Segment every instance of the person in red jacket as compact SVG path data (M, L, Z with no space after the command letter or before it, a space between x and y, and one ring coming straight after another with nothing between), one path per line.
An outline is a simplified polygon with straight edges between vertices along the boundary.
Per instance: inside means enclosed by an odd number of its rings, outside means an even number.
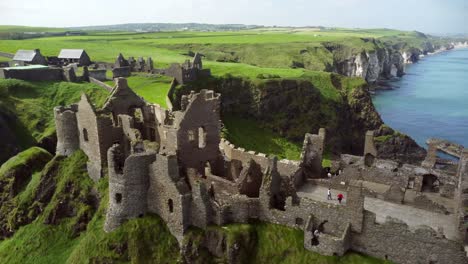
M344 195L340 193L337 195L337 198L340 204L341 204L341 202L344 197Z

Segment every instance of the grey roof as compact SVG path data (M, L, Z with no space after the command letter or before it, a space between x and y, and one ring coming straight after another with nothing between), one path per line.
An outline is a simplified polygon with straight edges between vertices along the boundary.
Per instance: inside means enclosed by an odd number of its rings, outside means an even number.
M15 61L20 61L31 62L34 58L35 54L36 56L36 51L34 50L18 50L14 56L13 59Z
M60 55L59 53L58 58L69 59L80 59L84 51L83 49L63 49L60 51Z

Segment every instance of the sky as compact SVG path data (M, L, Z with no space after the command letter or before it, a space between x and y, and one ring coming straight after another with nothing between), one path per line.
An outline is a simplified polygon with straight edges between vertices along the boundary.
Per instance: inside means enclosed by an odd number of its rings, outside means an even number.
M407 30L416 30L427 33L461 33L468 34L468 0L309 0L153 0L77 0L73 1L55 0L0 0L0 25L20 25L57 27L103 25L130 23L179 23L192 22L216 24L249 24L271 26L317 26L359 28L389 28Z

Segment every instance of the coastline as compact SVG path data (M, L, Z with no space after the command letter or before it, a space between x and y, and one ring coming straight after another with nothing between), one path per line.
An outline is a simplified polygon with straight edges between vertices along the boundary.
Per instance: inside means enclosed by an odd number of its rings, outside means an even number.
M375 92L380 91L390 90L398 88L391 84L392 83L398 81L406 75L406 66L414 64L419 62L422 58L431 56L455 50L468 48L468 41L463 42L453 42L449 44L452 46L446 47L442 47L438 49L433 52L427 52L425 55L422 51L418 56L416 61L414 62L410 60L405 59L403 65L404 63L404 72L402 76L394 76L388 79L379 79L374 83L369 85L369 91L373 97L377 93ZM402 53L403 58L408 57L408 59L411 55L408 56L406 51Z
M441 132L441 129L434 127L429 124L425 128L422 123L415 126L423 130L428 129L432 131L438 131L433 135L423 132L418 132L414 133L416 129L409 128L403 132L412 138L418 139L419 145L427 149L429 144L436 144L438 147L438 151L439 157L445 158L451 160L459 156L457 149L464 144L467 144L465 139L453 135L451 133ZM417 83L408 84L406 81L401 82L403 77L393 77L395 78L381 80L374 86L374 90L371 91L373 102L375 105L377 96L381 96L385 97L384 91L397 90L401 87L407 88L415 85L414 89L418 89L418 93L426 91L428 89L421 90ZM427 56L430 56L449 51L462 50L468 50L468 43L464 42L454 43L453 48L445 49L439 49L436 51L420 57L421 59ZM386 123L392 123L391 127L394 127L398 123L400 124L398 130L402 129L401 125L405 122L403 121L398 121L397 117L393 116L388 120L383 121ZM380 115L384 114L392 116L398 109L389 113L388 107L380 108L375 108ZM399 103L398 99L406 93L397 92L392 96L390 96L397 108ZM442 123L447 122L444 117L438 116L439 119L432 120L437 123ZM401 98L403 105L407 104L407 99ZM425 76L425 72L419 72L419 75ZM409 70L409 74L413 74L413 70ZM430 122L430 121L423 118L422 120ZM450 120L449 115L446 120ZM452 118L449 122L454 122ZM422 143L422 138L424 138L424 143ZM438 139L434 139L434 137L439 137ZM451 55L443 55L447 57ZM379 94L381 90L383 94ZM411 127L410 123L407 124ZM460 86L454 86L455 88ZM413 133L408 132L413 131Z

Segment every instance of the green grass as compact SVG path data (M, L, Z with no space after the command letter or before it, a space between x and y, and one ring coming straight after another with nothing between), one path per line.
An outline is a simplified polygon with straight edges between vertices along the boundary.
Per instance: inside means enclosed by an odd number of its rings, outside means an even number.
M88 201L95 184L90 178L85 170L87 158L83 152L79 151L68 158L55 158L47 166L57 168L52 171L55 184L53 195L50 201L33 222L20 228L12 237L0 242L0 263L36 263L40 264L59 263L154 263L175 263L180 257L177 242L159 217L151 215L129 221L114 232L108 233L103 232L103 226L108 199L107 178L101 180L97 186L101 195L101 205L99 209L91 207ZM55 211L60 204L67 204L76 209L73 216L62 216L56 224L44 224L45 220ZM38 192L36 175L34 175L27 188L16 197L25 197ZM84 219L88 219L87 228L81 234L77 234L75 230Z
M299 144L294 143L267 129L259 127L258 123L254 121L233 116L224 116L223 121L225 126L223 132L225 138L238 147L244 148L248 151L251 150L267 154L275 155L281 159L299 160L301 152L302 146Z
M125 56L144 57L151 56L155 61L157 67L164 67L171 63L182 62L190 57L185 55L190 51L201 52L206 55L205 66L212 68L214 74L218 76L228 74L247 76L254 79L260 73L277 74L284 78L298 77L309 70L318 71L328 70L333 64L333 58L363 51L373 51L383 44L365 40L372 37L387 42L404 42L407 48L420 47L427 39L420 37L416 33L385 29L367 30L335 29L318 31L307 29L285 29L268 29L215 32L160 32L156 33L94 32L84 36L59 36L36 39L18 40L3 40L0 44L0 51L15 53L19 49L29 49L40 48L42 53L47 56L56 56L61 48L84 48L93 60L99 61L114 62L119 53L123 52ZM332 52L324 48L324 43L334 43L338 49ZM303 65L304 69L291 69L295 65ZM448 42L444 38L431 41ZM5 26L6 31L10 30Z
M32 147L22 152L11 158L1 165L0 170L0 177L2 177L8 173L20 169L22 167L26 168L28 171L33 172L39 169L41 169L44 164L44 160L46 162L52 158L51 154L45 150L38 147Z
M154 103L158 104L167 109L166 100L166 96L169 90L172 78L165 76L158 76L157 78L149 76L141 75L134 75L127 78L129 87L133 90L140 96L144 98L147 102ZM114 85L114 81L107 81L106 83L112 86Z
M48 82L30 82L11 79L0 79L0 98L4 98L0 102L0 106L16 114L20 122L15 129L19 135L23 135L24 138L19 141L24 143L25 147L32 145L51 135L55 132L55 123L53 117L53 108L60 105L64 106L76 103L80 100L80 97L83 92L89 95L93 103L98 107L102 106L108 94L104 89L96 85L89 83ZM32 139L26 137L30 135Z

